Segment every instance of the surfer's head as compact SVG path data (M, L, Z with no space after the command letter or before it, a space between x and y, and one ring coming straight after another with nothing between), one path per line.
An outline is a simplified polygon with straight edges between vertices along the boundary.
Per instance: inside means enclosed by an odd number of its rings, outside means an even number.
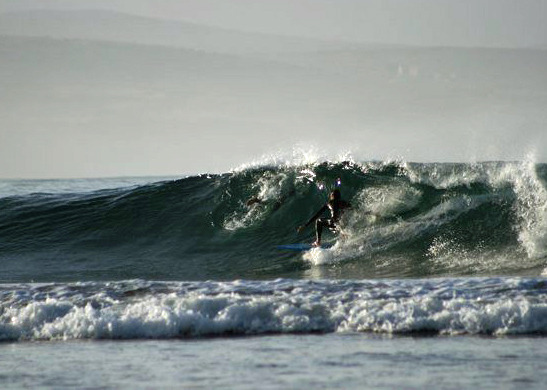
M339 189L336 189L332 191L329 197L329 200L334 201L336 200L337 201L341 200L341 194Z

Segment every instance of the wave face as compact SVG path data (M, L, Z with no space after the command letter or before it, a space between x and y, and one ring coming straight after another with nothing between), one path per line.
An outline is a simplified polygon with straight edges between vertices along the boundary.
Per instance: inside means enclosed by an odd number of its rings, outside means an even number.
M279 279L274 281L196 282L168 282L132 281L101 283L97 282L66 284L0 285L0 341L21 340L86 339L162 339L213 336L250 335L282 333L376 332L390 334L430 334L547 335L547 285L543 279L516 278L455 278L449 279L430 279L426 282L411 279L366 281L315 281Z
M213 280L299 278L349 279L387 277L478 276L508 275L537 276L545 272L547 249L547 166L528 163L422 164L387 162L328 162L300 165L276 165L251 167L220 175L203 175L130 187L79 193L37 193L0 197L0 260L3 270L0 276L2 283L141 279L152 280ZM352 208L345 213L341 237L326 234L325 239L337 242L330 250L317 249L303 254L278 250L276 245L313 241L313 228L298 236L294 229L305 222L322 206L338 179L343 198L351 202Z

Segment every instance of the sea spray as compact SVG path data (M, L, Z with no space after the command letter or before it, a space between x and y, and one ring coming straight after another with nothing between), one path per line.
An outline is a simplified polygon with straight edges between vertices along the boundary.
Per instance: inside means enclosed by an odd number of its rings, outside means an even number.
M538 176L535 164L527 162L519 165L512 170L508 167L504 169L511 171L507 174L511 177L514 190L517 196L517 200L515 205L519 218L519 241L527 253L530 258L544 258L547 254L547 191L544 184Z

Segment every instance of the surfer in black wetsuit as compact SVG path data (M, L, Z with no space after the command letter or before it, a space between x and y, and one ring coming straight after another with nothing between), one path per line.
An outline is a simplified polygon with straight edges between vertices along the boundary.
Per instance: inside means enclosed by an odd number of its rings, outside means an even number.
M300 232L314 221L316 221L316 240L313 246L321 246L322 229L325 227L333 231L338 231L338 224L343 210L350 207L349 203L341 199L341 195L340 190L336 189L330 193L328 202L304 225L297 228L298 232ZM330 218L320 218L322 214L326 212L328 209L330 213Z

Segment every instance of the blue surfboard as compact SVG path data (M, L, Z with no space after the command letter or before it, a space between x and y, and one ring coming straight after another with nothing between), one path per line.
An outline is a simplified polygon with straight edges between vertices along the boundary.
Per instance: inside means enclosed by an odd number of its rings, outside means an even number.
M316 247L311 244L302 243L298 243L296 244L291 244L279 245L278 244L277 249L283 250L298 251L307 251L312 249ZM333 245L332 243L328 243L326 244L322 244L320 248L325 249L332 247Z

